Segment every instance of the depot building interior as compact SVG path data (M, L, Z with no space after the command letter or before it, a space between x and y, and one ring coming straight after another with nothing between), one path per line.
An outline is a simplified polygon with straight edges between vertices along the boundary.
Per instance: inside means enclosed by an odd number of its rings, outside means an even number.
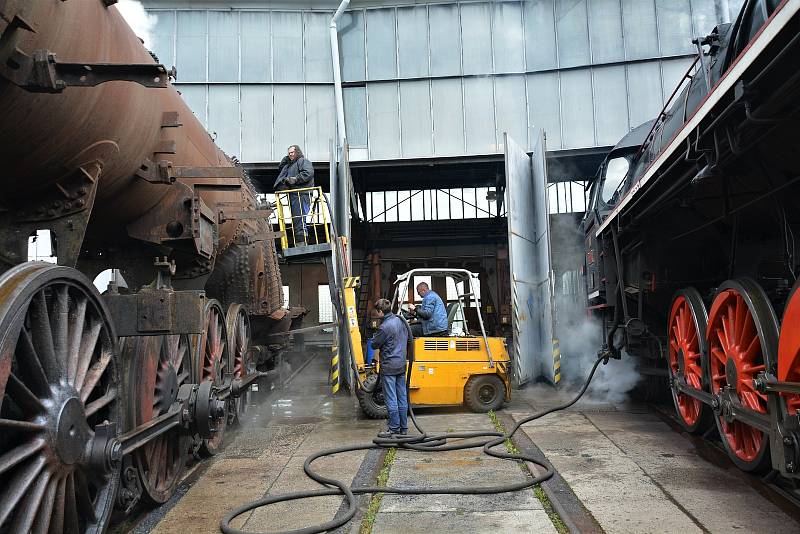
M800 262L796 257L800 163L790 142L800 110L800 0L41 0L0 2L0 134L9 168L0 186L0 323L7 331L0 341L0 532L213 533L267 532L408 533L437 531L526 533L797 532L800 526ZM439 298L446 329L419 309Z

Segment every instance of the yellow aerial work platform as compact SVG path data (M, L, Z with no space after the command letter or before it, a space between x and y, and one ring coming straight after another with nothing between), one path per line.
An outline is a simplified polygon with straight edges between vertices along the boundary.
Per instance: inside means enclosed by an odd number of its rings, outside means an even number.
M472 411L481 412L497 409L511 397L510 361L504 338L487 337L476 292L478 275L464 269L414 269L398 277L397 289L392 302L393 312L400 314L407 310L410 284L416 276L448 277L470 291L458 296L458 301L447 305L449 332L448 337L415 337L408 401L415 406L467 405ZM356 294L357 278L355 282L344 283L344 300L354 359L359 377L357 393L362 410L370 417L381 418L387 415L379 379L379 354L377 350L373 362L367 362L364 357L365 345L362 341L356 311ZM478 321L477 329L470 329L463 310L471 302L475 305Z

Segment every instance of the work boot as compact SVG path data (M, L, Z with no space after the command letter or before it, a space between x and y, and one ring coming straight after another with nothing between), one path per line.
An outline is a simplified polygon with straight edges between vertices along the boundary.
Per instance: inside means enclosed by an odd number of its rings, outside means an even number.
M396 433L389 430L385 430L380 432L379 432L377 436L378 438L387 439L391 439L396 437Z
M408 431L406 428L405 430L401 430L397 435L403 437L407 437L408 435Z

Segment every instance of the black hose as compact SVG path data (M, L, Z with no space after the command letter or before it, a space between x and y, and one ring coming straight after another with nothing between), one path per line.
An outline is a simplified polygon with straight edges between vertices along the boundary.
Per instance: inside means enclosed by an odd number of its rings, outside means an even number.
M548 461L525 453L513 454L494 448L502 445L516 433L522 425L571 406L579 400L588 388L599 364L604 361L600 356L595 362L584 384L578 394L568 402L529 416L518 421L511 430L505 433L497 432L449 432L445 434L427 435L416 420L409 403L409 413L415 426L422 435L391 438L377 438L368 444L344 446L320 451L306 458L304 465L306 476L329 488L304 491L266 497L235 508L220 521L220 530L226 534L256 534L234 528L230 524L233 519L251 510L276 503L325 496L343 495L348 507L344 514L325 523L310 527L281 532L281 534L312 534L336 529L350 521L356 513L355 494L384 493L413 495L430 494L494 494L518 491L538 484L551 478L555 471ZM458 450L482 447L485 454L496 458L531 462L543 468L545 473L523 481L495 486L473 487L462 487L404 488L373 486L350 487L344 482L321 475L312 470L311 464L319 458L346 452L390 447L430 452ZM448 439L482 438L481 440L448 444ZM407 376L407 381L411 378L411 364Z

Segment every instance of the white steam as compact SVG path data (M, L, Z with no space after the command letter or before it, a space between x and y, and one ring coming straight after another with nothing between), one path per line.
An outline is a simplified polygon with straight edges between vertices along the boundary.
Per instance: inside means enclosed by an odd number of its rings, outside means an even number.
M569 390L578 390L585 381L603 342L603 334L600 322L587 314L586 303L585 280L578 273L583 262L585 243L574 218L564 215L551 216L551 229L554 240L554 271L566 273L555 283L556 335L560 340L562 376L562 386ZM606 365L600 365L584 399L593 402L621 403L627 400L628 394L641 379L635 359L623 353L622 360L612 360Z
M138 0L119 0L116 6L122 16L137 36L142 39L146 48L151 49L153 42L152 33L157 23L158 18L154 15L148 14L142 5Z

